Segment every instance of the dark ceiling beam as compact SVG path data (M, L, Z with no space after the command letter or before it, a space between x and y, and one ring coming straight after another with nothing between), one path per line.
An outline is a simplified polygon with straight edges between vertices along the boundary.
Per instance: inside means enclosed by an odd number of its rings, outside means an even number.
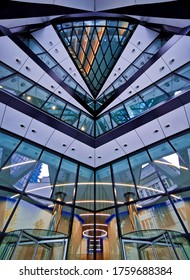
M0 5L0 19L12 19L25 18L40 17L57 15L66 14L71 14L75 13L86 12L82 9L78 9L67 7L57 5L37 3L21 2L13 1L1 0Z
M176 1L164 2L166 1L160 3L140 4L139 4L123 7L106 10L106 12L116 13L120 13L130 15L149 17L169 18L176 19L180 18L181 19L190 19L189 8L187 10L186 5L190 4L188 3L184 5L184 3L189 1Z

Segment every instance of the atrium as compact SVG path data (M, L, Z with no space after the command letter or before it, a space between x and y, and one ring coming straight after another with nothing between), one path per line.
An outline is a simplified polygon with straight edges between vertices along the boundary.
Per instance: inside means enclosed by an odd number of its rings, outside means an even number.
M0 8L0 260L190 260L190 9L186 1L140 0L19 0L1 1Z

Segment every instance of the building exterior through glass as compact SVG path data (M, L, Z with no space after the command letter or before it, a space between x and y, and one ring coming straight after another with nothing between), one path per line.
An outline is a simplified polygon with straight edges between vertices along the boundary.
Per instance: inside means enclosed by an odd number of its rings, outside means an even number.
M120 4L102 3L95 0L96 5L92 8L86 1L81 1L79 8L72 0L69 7L67 4L30 3L23 1L10 1L2 6L5 16L0 12L0 260L175 260L190 260L190 80L190 45L189 30L190 20L186 15L185 8L177 1L160 1L160 5L155 1L146 1L142 4L127 5L124 0ZM14 7L18 11L16 18L7 11ZM25 16L21 13L26 7L30 8ZM165 16L162 9L167 6ZM144 10L151 16L145 17Z

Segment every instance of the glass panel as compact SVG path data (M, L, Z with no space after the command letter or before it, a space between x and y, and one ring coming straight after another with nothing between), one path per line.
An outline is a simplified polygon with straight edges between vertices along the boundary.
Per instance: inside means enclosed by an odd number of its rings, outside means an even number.
M96 187L95 185L96 191L96 210L100 210L100 209L115 205L114 201L113 192L113 185L111 177L110 167L108 166L106 167L105 167L96 171Z
M131 118L135 117L141 114L145 111L147 110L147 106L145 102L143 102L143 100L137 95L133 97L124 103L125 107L126 108L128 113L130 117Z
M0 166L2 167L10 156L11 154L20 142L20 139L11 136L2 132L0 132ZM1 174L0 176L1 178Z
M59 165L60 161L60 157L59 157L52 153L47 152L49 151L44 151L41 156L39 161L32 174L29 182L26 189L26 192L38 195L45 197L50 197L52 192L53 186L55 184L55 180Z
M62 80L64 80L67 76L68 75L61 66L58 65L53 68L52 69L53 72Z
M56 180L55 188L53 192L53 196L55 196L57 192L62 192L64 195L64 202L71 204L73 203L73 201L76 189L77 164L71 161L64 159L63 159L61 164L58 176Z
M81 166L79 171L79 175L77 187L76 200L75 204L85 208L90 210L94 210L94 171L88 168Z
M93 259L93 252L90 252L90 254L88 254L88 250L89 246L88 240L85 235L86 231L84 230L88 229L92 229L92 228L94 224L94 214L91 212L84 210L82 210L75 208L75 212L74 216L72 229L71 240L69 243L68 256L67 260L84 260ZM92 241L94 241L94 238L91 238Z
M179 70L175 71L176 73L188 79L190 79L190 64L189 64L185 65L185 66L180 68Z
M49 98L50 94L48 91L38 86L34 86L25 93L20 97L35 106L38 106L36 107L41 108L45 101Z
M23 141L9 159L4 166L1 171L1 185L6 186L13 187L19 190L23 190L29 178L29 177L33 170L36 164L36 162L40 154L41 150L41 149L35 146Z
M126 80L127 80L135 74L138 70L139 69L134 66L132 65L128 67L127 70L126 69L122 75Z
M82 113L80 117L78 128L79 129L92 136L94 136L94 123L93 119L90 118L86 115Z
M96 122L96 137L100 135L105 132L110 131L108 130L112 129L110 116L107 114L105 114L105 115L99 118Z
M155 106L161 102L168 99L168 96L164 93L166 92L164 92L158 88L154 86L153 86L148 89L147 89L140 93L140 95L145 102L146 104L149 108Z
M4 79L5 80L1 81L1 88L5 89L6 90L12 94L15 95L19 96L20 94L24 92L32 86L34 84L31 81L21 76L21 75L16 74L12 76Z
M15 71L11 69L5 65L4 65L0 63L0 79L1 79L14 73L15 73Z
M29 229L33 230L40 229L48 229L46 230L61 232L67 235L69 227L71 212L70 214L70 208L57 203L47 205L47 202L38 200L38 202L32 199L32 196L30 196L30 202L26 200L28 200L25 195L21 201L20 201L18 206L12 218L7 231L21 229Z
M57 63L49 54L45 53L41 54L38 55L38 56L49 68L53 68Z
M75 89L77 85L77 84L74 79L70 78L72 77L68 77L64 80L64 84L65 83L71 87L71 88Z
M161 178L163 181L165 186L168 190L172 190L176 188L181 188L190 185L190 175L188 167L185 162L184 163L183 157L187 159L188 157L187 150L181 150L178 155L167 142L166 142L149 149L150 154L158 171L159 171Z
M128 201L134 199L132 200L137 199L136 189L135 186L130 169L127 159L125 159L115 163L112 165L113 169L114 180L116 193L116 198L117 204L121 204Z
M42 110L43 110L57 118L60 118L62 114L63 110L65 107L66 103L62 101L62 100L55 96L51 96L45 104L43 105Z
M66 108L65 108L62 116L61 119L67 123L75 127L77 127L79 118L80 111L69 105L67 105Z
M161 182L149 157L146 151L143 151L129 157L129 159L131 166L133 174L137 188L138 193L141 199L142 198L154 195L161 193L165 193Z
M123 105L121 105L119 106L114 109L110 111L111 119L112 119L113 127L115 127L128 121L129 119L129 117L125 108Z
M190 81L189 81L184 78L178 76L174 74L172 74L158 82L157 85L171 96L174 96L180 93L181 93L181 91L185 89L189 89L190 85Z
M15 195L15 193L7 192L0 190L0 214L1 212L0 219L0 231L2 231L10 216L19 198L19 195ZM13 230L13 225L15 220L12 220L12 224L9 225L10 230Z

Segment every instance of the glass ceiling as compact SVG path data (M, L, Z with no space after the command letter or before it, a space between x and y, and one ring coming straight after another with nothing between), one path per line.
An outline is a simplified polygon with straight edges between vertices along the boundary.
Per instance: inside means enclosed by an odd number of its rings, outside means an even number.
M135 29L136 25L126 21L116 20L95 19L91 20L61 23L55 24L55 28L61 39L64 45L67 49L89 88L94 98L96 98L103 85L118 59Z

